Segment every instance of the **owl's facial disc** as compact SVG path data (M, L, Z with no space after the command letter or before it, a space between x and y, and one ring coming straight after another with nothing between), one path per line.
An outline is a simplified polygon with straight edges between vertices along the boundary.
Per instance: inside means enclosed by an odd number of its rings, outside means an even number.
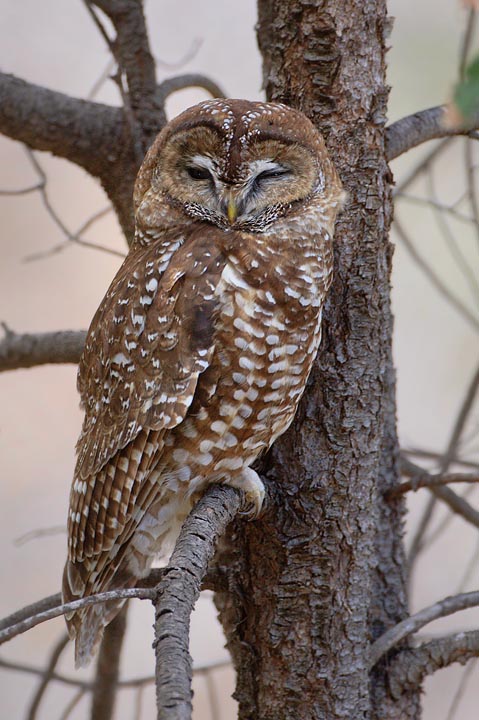
M287 213L294 204L310 197L319 185L321 172L316 158L309 148L295 142L284 142L276 138L258 137L250 140L240 137L231 145L222 138L220 134L208 127L202 125L173 134L163 151L156 175L160 187L173 202L180 204L189 215L225 228L230 227L260 231L265 230L278 217Z
M279 192L279 186L289 182L293 174L293 170L289 167L272 159L256 160L246 164L244 178L234 182L222 179L213 160L207 156L195 155L186 168L186 172L197 187L197 191L203 194L210 208L217 214L223 216L231 226L237 221L243 223L255 217L262 200L262 195L268 195L275 191Z

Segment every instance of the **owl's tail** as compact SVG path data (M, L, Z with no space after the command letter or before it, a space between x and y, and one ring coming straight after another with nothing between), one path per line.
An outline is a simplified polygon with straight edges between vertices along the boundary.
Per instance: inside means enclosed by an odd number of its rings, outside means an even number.
M119 613L126 600L113 600L106 603L97 603L65 615L68 631L71 639L75 640L75 664L76 668L88 666L98 649L103 636L104 629L115 617ZM64 571L62 589L63 603L74 601L89 595L81 579L80 566L67 560ZM132 577L127 581L122 583L120 587L129 587L135 584L136 579Z

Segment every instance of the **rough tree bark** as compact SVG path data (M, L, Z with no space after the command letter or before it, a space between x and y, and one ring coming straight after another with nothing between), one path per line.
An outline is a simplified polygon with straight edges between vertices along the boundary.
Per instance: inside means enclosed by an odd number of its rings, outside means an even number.
M368 649L372 640L406 615L401 502L384 503L383 492L398 481L394 375L391 356L392 323L389 280L392 251L387 237L391 219L390 176L385 157L385 51L389 24L384 0L363 2L330 0L259 0L258 38L264 61L264 81L267 97L302 109L321 129L349 194L348 206L337 227L335 279L325 314L322 348L293 427L276 444L261 466L264 474L274 488L276 503L264 518L253 524L237 523L228 534L218 561L230 571L230 592L217 595L217 604L238 674L237 691L241 720L400 718L419 716L417 694L393 700L386 689L386 669L377 669L371 679L368 669Z

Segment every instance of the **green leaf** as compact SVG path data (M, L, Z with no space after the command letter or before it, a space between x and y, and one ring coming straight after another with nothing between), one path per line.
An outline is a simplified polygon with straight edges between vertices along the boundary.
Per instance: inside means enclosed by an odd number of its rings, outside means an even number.
M456 85L453 97L454 104L462 117L466 122L474 120L479 114L479 54L471 62L467 67L465 71L465 79Z

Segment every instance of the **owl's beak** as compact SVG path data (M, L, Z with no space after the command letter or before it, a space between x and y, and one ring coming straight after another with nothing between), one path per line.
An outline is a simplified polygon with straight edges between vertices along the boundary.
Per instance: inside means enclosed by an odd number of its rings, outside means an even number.
M227 215L229 223L233 224L237 218L238 214L238 207L235 199L231 195L228 200L227 207Z

